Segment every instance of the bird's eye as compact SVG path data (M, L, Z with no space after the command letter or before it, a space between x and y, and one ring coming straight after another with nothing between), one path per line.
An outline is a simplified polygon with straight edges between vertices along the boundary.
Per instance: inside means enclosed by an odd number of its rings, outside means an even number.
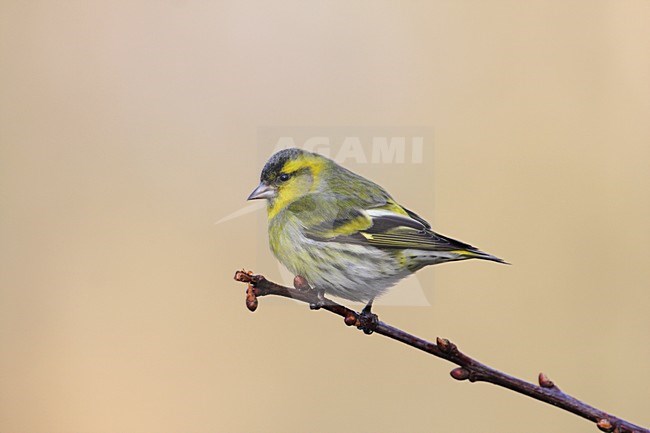
M279 180L282 182L286 182L290 177L290 175L286 173L282 173L279 177Z

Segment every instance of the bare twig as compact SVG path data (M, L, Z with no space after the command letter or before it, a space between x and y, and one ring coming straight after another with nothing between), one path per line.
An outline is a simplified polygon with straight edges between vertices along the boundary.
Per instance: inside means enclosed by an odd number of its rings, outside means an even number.
M304 278L297 276L294 281L295 288L290 288L273 283L262 276L243 271L236 271L235 280L248 284L246 295L246 304L249 310L255 311L258 305L257 297L273 295L291 298L309 304L312 309L324 309L342 317L346 325L353 326L388 337L458 365L450 373L454 379L475 382L488 382L552 405L594 422L601 431L612 433L650 433L648 429L638 426L586 404L563 392L542 372L538 377L539 386L506 374L481 363L459 351L455 344L444 338L437 338L437 344L424 340L385 323L381 321L367 322L357 312L324 297L322 292L311 289Z

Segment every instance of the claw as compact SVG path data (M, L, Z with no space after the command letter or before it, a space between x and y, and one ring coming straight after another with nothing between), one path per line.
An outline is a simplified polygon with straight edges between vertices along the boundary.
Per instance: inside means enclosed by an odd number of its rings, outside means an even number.
M317 310L321 308L325 305L325 291L321 289L311 289L316 292L317 298L318 298L316 302L312 303L309 304L310 309L313 310Z
M323 307L325 303L324 291L316 288L312 288L308 282L307 279L300 275L296 275L293 282L294 288L303 292L307 292L314 291L317 297L317 301L308 303L311 310L317 310Z
M371 311L372 307L373 300L371 299L361 312L358 317L359 321L357 328L363 331L367 335L372 334L376 329L379 322L378 316Z

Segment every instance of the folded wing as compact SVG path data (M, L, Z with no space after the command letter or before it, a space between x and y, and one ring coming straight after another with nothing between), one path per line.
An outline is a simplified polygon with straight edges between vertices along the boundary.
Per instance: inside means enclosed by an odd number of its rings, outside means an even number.
M429 224L416 214L393 203L382 207L364 210L355 210L318 226L311 230L306 231L307 236L314 240L365 245L383 249L411 249L429 251L451 252L467 258L477 258L506 263L501 259L483 252L468 244L433 232Z

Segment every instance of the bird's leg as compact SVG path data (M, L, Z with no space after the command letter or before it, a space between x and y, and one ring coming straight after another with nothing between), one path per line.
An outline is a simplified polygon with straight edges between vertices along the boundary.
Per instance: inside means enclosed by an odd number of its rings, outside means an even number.
M359 315L359 324L358 329L362 330L365 334L369 335L373 333L376 328L379 321L378 316L371 311L374 298L372 298L363 309Z
M308 303L311 310L317 310L323 307L325 303L324 290L311 287L305 277L298 275L294 279L294 288L300 291L314 291L317 297L317 301Z

